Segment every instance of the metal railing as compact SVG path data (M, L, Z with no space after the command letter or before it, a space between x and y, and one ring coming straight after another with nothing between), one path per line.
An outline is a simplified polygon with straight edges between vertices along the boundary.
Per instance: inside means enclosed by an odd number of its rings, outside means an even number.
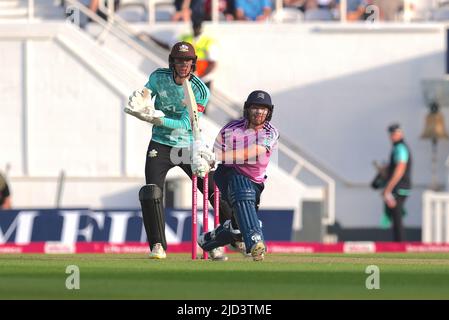
M142 44L131 37L132 33L132 29L127 26L125 26L125 22L112 14L111 20L106 21L99 17L99 16L77 0L64 0L69 4L77 8L81 12L97 23L104 28L104 31L97 37L97 41L101 41L106 35L106 33L109 33L125 43L129 47L144 57L153 61L158 64L162 65L166 62L161 59L143 46ZM114 24L115 20L119 23Z
M422 230L422 242L427 243L449 243L449 193L443 192L425 191L423 195Z
M34 0L28 0L28 21L32 21L34 17Z

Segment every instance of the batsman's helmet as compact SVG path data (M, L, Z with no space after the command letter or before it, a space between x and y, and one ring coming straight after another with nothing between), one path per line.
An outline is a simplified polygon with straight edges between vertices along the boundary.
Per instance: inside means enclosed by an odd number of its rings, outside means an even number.
M169 68L173 69L174 67L174 60L176 59L193 60L192 69L191 73L195 71L196 67L197 56L194 48L190 43L182 41L177 43L173 46L170 54L169 55Z
M261 90L256 90L252 92L251 92L248 97L244 104L244 117L249 120L249 107L254 104L255 105L261 105L266 106L270 109L266 117L266 121L270 121L272 117L274 106L272 103L270 95L266 92Z

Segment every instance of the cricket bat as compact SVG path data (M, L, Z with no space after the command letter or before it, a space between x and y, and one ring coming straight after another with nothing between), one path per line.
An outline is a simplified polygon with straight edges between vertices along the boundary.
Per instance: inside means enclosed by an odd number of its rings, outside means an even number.
M195 141L201 140L201 133L199 125L199 115L198 108L194 94L189 80L187 78L183 83L184 95L185 99L184 102L187 106L190 118L192 131L194 140Z

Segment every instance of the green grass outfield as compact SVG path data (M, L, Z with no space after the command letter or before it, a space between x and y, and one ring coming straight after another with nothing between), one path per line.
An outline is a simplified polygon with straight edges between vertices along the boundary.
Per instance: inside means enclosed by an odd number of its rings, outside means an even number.
M145 255L127 254L32 255L0 254L0 299L194 299L449 299L449 254L369 254L364 255L346 254L269 254L263 262L254 262L237 254L230 254L230 260L226 262L216 262L199 260L191 261L189 254L170 254L166 260L149 260ZM368 276L365 272L368 265L377 265L380 269L380 290L366 290L365 283ZM80 270L80 290L67 290L65 286L66 279L69 275L65 273L67 265L77 265Z

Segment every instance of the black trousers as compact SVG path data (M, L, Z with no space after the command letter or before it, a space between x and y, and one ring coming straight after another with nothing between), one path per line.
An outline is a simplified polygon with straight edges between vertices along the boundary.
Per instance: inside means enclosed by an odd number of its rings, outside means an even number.
M146 184L156 184L162 191L164 194L164 188L167 172L176 166L178 166L192 179L192 174L191 166L188 161L180 162L181 158L185 160L190 159L187 148L176 148L161 144L152 140L149 144L146 156L145 173ZM219 215L221 224L232 217L232 210L225 200L224 202L220 196L220 206ZM214 184L213 171L209 175L208 187L209 201L213 208L214 206ZM198 189L201 193L203 189L203 179L198 177ZM161 239L162 235L152 235L152 239L156 238ZM153 243L150 244L152 247Z
M395 194L393 194L395 198L396 202L396 206L390 209L385 203L385 211L392 221L393 237L394 242L400 242L405 241L405 233L402 220L403 213L404 207L404 203L407 198L406 196L402 196Z

